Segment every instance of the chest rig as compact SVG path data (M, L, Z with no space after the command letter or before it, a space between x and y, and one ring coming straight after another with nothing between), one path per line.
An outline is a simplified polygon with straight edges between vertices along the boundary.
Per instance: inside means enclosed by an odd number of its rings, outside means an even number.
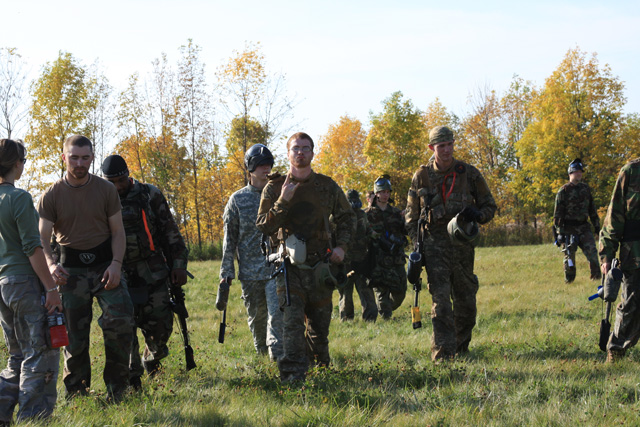
M157 250L153 241L154 225L154 218L150 204L150 191L148 186L144 184L140 184L141 191L134 197L127 197L121 200L122 210L122 218L126 236L125 263L129 263L141 261L150 257Z
M290 203L290 208L286 215L285 226L277 231L277 239L281 241L287 240L288 237L293 236L306 242L306 250L310 260L321 257L330 245L332 235L329 218L329 209L332 204L331 187L328 181L316 173L311 179L301 182Z
M421 212L420 217L425 221L427 228L439 225L446 225L449 221L465 207L473 203L473 198L469 183L467 167L461 163L457 162L447 173L441 173L434 170L435 164L427 166L421 168L420 174L422 186L417 193L421 203Z

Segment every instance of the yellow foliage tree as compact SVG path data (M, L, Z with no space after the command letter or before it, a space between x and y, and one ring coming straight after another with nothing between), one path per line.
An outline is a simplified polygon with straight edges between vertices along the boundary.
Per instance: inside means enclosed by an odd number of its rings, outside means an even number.
M355 189L362 193L367 192L371 187L370 183L375 175L367 170L367 159L364 153L364 147L367 136L367 132L363 129L361 121L343 115L338 123L330 125L327 133L319 138L313 167L316 171L332 177L344 190Z
M621 151L625 150L616 144L623 120L622 109L625 103L623 92L624 84L612 72L608 65L600 66L596 54L590 56L576 48L568 51L560 65L546 81L544 87L534 99L532 105L532 120L516 147L522 166L516 187L519 197L531 206L551 216L556 192L568 180L567 166L575 158L581 158L586 166L585 180L594 190L596 206L607 204L610 191L621 163Z

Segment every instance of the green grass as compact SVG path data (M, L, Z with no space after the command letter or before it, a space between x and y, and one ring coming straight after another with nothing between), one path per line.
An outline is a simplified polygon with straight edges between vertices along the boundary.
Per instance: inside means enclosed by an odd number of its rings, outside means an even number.
M435 366L430 360L431 326L428 315L431 302L427 290L421 294L422 329L412 330L410 315L411 292L391 321L368 324L358 319L345 324L337 320L337 292L334 296L334 320L330 331L331 369L311 371L303 386L292 387L280 384L276 365L254 353L238 282L233 284L227 320L227 335L224 345L217 342L220 314L214 307L219 262L192 262L190 268L197 278L187 285L187 301L190 314L189 325L198 368L186 373L179 334L172 335L170 356L164 361L164 371L154 379L143 378L143 391L128 397L124 403L109 406L104 404L102 340L96 325L92 335L93 395L68 401L60 400L50 425L136 425L315 426L520 425L549 426L638 424L640 381L637 368L640 355L634 349L619 365L604 364L605 356L597 347L601 302L588 302L586 297L594 292L597 284L588 280L588 265L582 254L577 255L578 274L574 284L564 285L560 252L551 245L477 249L476 272L480 281L478 322L468 356ZM61 380L57 387L63 392Z

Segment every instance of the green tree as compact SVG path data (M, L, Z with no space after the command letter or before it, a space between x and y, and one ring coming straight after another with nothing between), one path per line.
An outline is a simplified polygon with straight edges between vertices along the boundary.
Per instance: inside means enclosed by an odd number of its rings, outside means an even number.
M364 152L368 160L372 177L385 173L390 175L394 189L393 196L397 204L401 209L406 203L406 197L413 174L427 156L427 143L421 111L414 106L411 100L404 100L402 92L398 91L382 102L384 110L379 114L370 113L370 129L366 139Z
M91 105L88 97L90 82L83 67L70 53L61 51L54 63L47 63L43 68L39 78L31 86L33 102L31 109L28 140L30 143L30 154L39 171L38 186L43 189L49 176L54 175L63 176L65 168L61 157L64 142L70 135L87 132L87 119Z
M532 102L532 119L523 136L516 145L518 155L522 162L519 197L533 208L539 208L539 212L551 215L556 192L567 180L567 165L575 158L580 158L587 166L585 179L594 191L596 206L602 206L607 202L605 194L609 193L620 164L620 153L623 149L615 144L623 120L622 109L626 101L623 94L624 84L612 72L608 65L600 66L596 54L589 56L577 48L569 50L560 65L546 81L544 87Z

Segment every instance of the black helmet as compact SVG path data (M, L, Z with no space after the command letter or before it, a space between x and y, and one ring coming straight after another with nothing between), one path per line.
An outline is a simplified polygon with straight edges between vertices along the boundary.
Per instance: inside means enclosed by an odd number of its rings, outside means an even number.
M570 164L568 168L568 173L569 175L574 172L577 171L584 171L584 167L581 161L581 159L577 158L570 163Z
M347 198L351 205L353 209L358 209L362 207L362 203L360 199L360 195L357 190L353 189L351 189L347 191Z
M390 177L388 174L384 174L377 178L374 183L374 192L377 193L381 191L386 190L392 191L392 185L391 187Z
M250 173L254 172L257 167L261 165L268 164L273 166L274 162L274 158L271 152L265 145L261 144L255 144L246 151L244 160L245 166Z

